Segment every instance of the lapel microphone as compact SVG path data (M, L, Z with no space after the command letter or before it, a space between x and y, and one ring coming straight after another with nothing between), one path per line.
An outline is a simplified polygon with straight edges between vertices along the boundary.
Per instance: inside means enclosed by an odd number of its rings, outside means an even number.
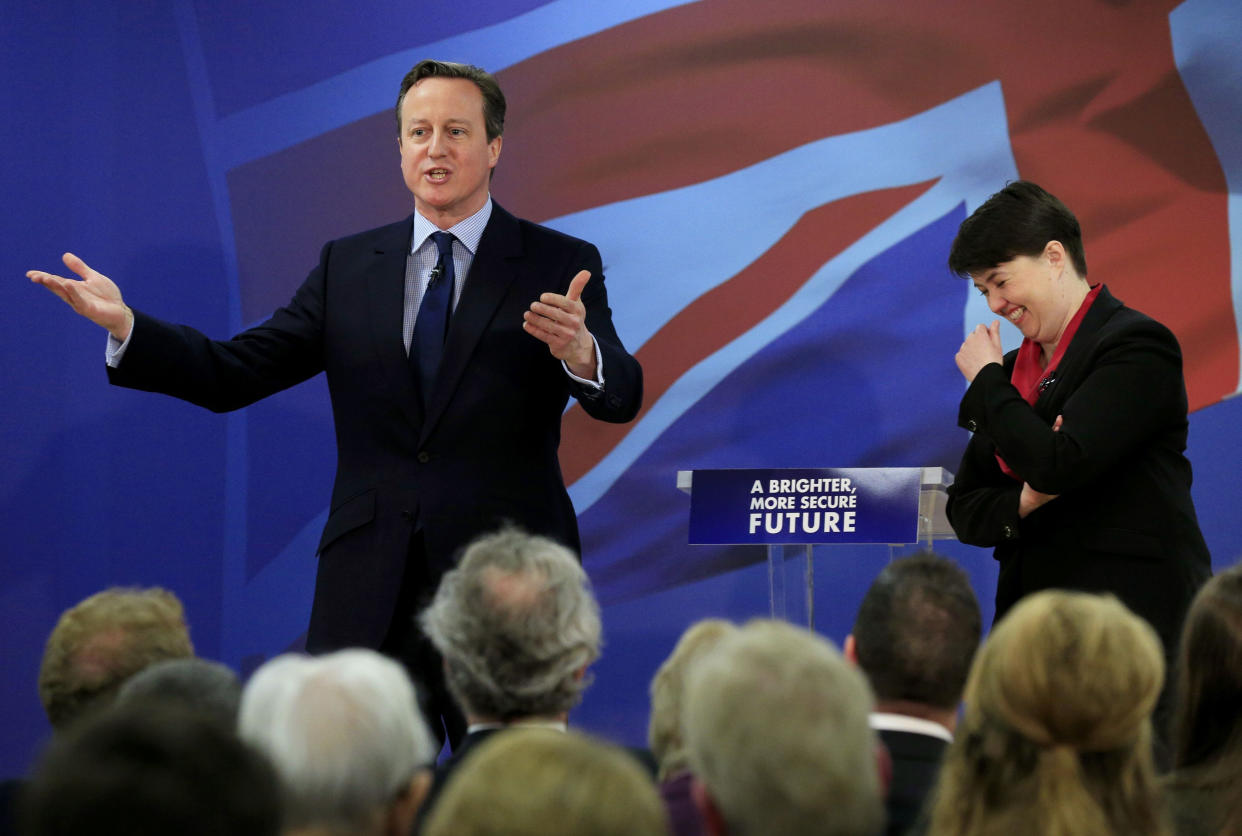
M1054 369L1039 383L1038 390L1041 394L1053 384L1056 380L1056 372Z
M444 268L442 263L437 263L430 272L430 281L437 281L444 273Z

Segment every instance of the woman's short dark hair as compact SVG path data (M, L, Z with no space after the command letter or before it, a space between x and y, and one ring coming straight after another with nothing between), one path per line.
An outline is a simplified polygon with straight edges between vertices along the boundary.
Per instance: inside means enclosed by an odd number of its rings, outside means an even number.
M1075 216L1061 201L1038 185L1028 181L1016 181L1008 184L978 207L960 226L951 248L947 265L954 274L964 277L989 269L1019 256L1039 256L1051 240L1059 241L1068 253L1079 276L1085 278L1087 269L1080 226Z
M482 95L487 138L489 142L503 135L506 110L506 99L495 77L479 67L461 63L424 60L416 64L402 80L396 104L396 117L399 136L401 132L401 109L404 97L411 87L423 79L433 77L466 79L474 83L479 89Z

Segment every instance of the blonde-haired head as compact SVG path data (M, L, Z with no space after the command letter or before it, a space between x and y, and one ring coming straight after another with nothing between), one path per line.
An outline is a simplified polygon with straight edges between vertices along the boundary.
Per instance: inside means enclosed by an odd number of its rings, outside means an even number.
M1164 684L1164 656L1155 631L1114 597L1057 590L1037 593L1021 601L993 630L977 656L966 688L964 720L947 754L933 802L931 833L969 836L1034 833L1073 836L1104 833L1159 834L1166 832L1157 797L1151 753L1150 716Z

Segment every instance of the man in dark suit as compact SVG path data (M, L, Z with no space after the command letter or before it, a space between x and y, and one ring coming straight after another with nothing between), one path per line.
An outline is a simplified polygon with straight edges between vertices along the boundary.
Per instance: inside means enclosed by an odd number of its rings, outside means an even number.
M981 617L976 597L964 572L955 563L929 552L893 561L882 571L865 594L852 633L844 642L844 655L865 673L878 699L871 721L890 754L893 771L886 803L888 821L886 833L892 836L922 831L920 819L926 797L936 782L942 757L955 729L957 709L981 634Z
M350 646L377 648L404 661L431 703L423 707L437 733L443 714L452 740L461 733L461 718L444 694L438 659L414 624L413 615L427 602L460 546L508 520L579 550L576 520L556 459L562 411L572 394L593 417L618 423L633 419L641 404L641 369L614 332L596 247L512 216L490 200L489 177L501 154L505 99L493 76L475 67L424 60L404 77L396 104L401 168L417 210L407 220L325 244L318 264L287 305L265 323L222 342L129 309L115 284L69 253L63 260L81 281L32 270L28 275L110 332L109 377L117 385L161 392L219 411L242 407L324 371L330 390L338 443L338 465L328 519L319 546L319 566L306 646L314 652Z
M475 540L465 551L458 566L446 574L431 604L421 615L423 630L443 658L448 688L464 710L469 726L462 746L436 768L431 792L419 813L425 819L450 776L484 739L508 727L542 727L566 731L569 710L578 703L589 681L585 670L600 654L601 628L599 609L586 576L573 553L549 539L508 528Z

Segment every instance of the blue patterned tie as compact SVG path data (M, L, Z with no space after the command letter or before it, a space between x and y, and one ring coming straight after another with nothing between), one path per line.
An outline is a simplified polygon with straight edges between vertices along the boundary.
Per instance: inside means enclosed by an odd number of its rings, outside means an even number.
M416 353L420 388L424 405L429 403L431 390L441 359L451 311L455 276L452 248L454 236L449 233L440 231L431 235L439 254L439 259L431 274L431 278L422 298L414 329L412 351Z

